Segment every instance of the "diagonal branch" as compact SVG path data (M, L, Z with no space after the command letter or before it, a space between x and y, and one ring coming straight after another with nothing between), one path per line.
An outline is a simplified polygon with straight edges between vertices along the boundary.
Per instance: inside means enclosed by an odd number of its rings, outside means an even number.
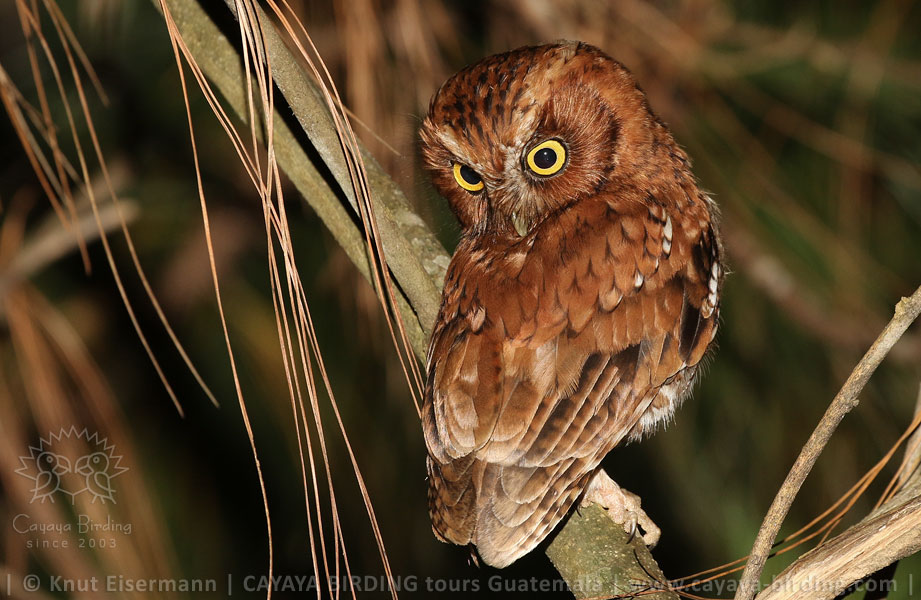
M902 299L896 306L893 318L855 368L826 411L815 430L807 441L777 494L766 516L757 536L748 562L742 576L735 600L752 600L758 590L760 577L771 548L786 515L805 479L842 419L860 402L858 397L872 374L912 322L921 314L921 286L912 296Z
M365 278L372 281L365 240L356 222L357 209L332 119L313 84L306 76L272 27L266 27L266 44L272 54L273 75L308 137L311 148L305 149L295 132L276 109L274 113L274 147L279 165ZM365 151L363 156L374 193L387 262L402 292L397 301L415 353L419 358L424 355L428 335L437 311L441 287L449 257L434 235L410 207L406 198L373 158ZM221 92L229 105L244 124L248 124L246 81L238 51L196 0L167 0L170 11L186 43L202 70ZM310 155L315 151L320 157L319 168ZM331 175L335 183L331 187L326 174Z
M758 600L824 600L837 597L852 584L891 565L902 558L921 550L921 471L916 464L921 450L916 441L921 440L919 428L907 444L904 464L909 466L900 476L900 491L891 499L848 530L802 556L775 578L771 585L758 595ZM915 414L921 413L921 396L920 394Z

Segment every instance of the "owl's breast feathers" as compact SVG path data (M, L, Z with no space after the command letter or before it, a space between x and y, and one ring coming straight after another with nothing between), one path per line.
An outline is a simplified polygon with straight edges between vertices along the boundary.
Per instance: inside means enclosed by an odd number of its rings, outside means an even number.
M670 417L691 386L698 365L716 333L722 276L719 244L708 198L690 186L674 188L656 197L631 188L585 200L550 215L527 236L516 239L469 236L460 243L449 268L443 300L430 347L422 426L429 452L430 510L436 535L457 544L474 543L485 563L505 567L538 544L572 507L605 454L624 439L637 439Z

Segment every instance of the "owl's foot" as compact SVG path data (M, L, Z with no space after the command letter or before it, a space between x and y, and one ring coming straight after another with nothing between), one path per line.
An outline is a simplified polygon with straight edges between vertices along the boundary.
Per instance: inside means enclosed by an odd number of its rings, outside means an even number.
M607 514L614 522L623 526L625 530L631 537L639 531L645 544L650 547L655 546L661 535L661 530L648 516L641 508L641 499L636 495L622 488L608 476L604 470L599 469L588 485L581 501L581 506L587 506L591 504L597 504L606 509Z

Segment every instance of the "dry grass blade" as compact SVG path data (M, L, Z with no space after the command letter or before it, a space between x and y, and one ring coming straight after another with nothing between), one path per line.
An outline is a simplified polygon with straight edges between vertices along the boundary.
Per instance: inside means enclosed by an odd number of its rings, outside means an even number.
M68 162L57 141L37 63L30 40L35 36L51 69L58 93L61 98L79 165L79 183L87 195L109 266L136 333L177 410L182 414L182 408L143 332L127 294L119 271L116 265L108 237L99 213L96 194L92 185L87 159L78 133L76 118L70 103L62 75L47 40L42 36L37 7L31 8L20 0L16 1L26 38L36 86L41 100L44 119L43 137L48 141L56 167L56 173L43 168L36 171L41 179L56 176L56 188L63 190L69 221L76 221L75 206L71 194L67 168ZM59 10L52 0L43 1L63 50L78 97L80 111L91 139L94 154L101 172L107 194L119 217L122 235L126 242L138 276L163 326L183 360L207 396L216 404L216 400L192 363L165 316L147 279L138 257L115 191L98 139L80 74L73 55L83 56L82 50L73 50L68 35L69 29L63 21ZM40 148L32 147L26 149L34 166L47 164L31 157L43 155ZM24 126L20 113L14 109L11 114L15 126L20 129ZM88 269L84 240L77 238ZM20 133L22 143L35 142L33 137ZM91 70L91 80L98 81ZM5 93L4 104L10 106ZM43 183L47 192L49 186Z
M326 85L311 56L307 54L298 36L299 32L316 54L316 49L303 26L293 13L286 14L272 2L271 7L302 53L302 57L312 69L320 84L329 109L333 116L346 158L356 197L360 198L359 207L369 252L376 266L373 273L381 304L385 311L392 338L397 346L399 356L411 388L420 385L421 377L418 371L400 314L396 307L395 296L377 226L367 178L357 141L346 120L341 115L343 111L342 104L334 87ZM312 323L305 303L305 312L308 318L308 329L312 347L325 385L362 494L388 580L392 582L392 574L381 534L368 492L346 432L320 353ZM328 78L328 73L317 54L316 58ZM391 323L395 321L399 334L397 338ZM396 586L390 585L391 593L396 598ZM293 19L296 30L289 19Z
M65 544L51 545L41 536L33 540L30 554L57 575L79 579L101 578L113 572L129 578L168 578L173 572L174 557L164 534L163 520L150 493L124 419L104 379L72 325L46 299L21 278L9 278L0 304L10 336L0 339L0 429L0 478L7 497L2 510L19 534L32 524L58 527ZM94 494L72 494L71 505L55 487L58 502L37 501L39 485L31 479L31 460L39 450L52 450L63 458L85 456L103 448L115 462L111 473L134 472L118 480L118 502L97 502ZM26 236L20 252L15 246L25 215L24 211L9 211L0 234L1 261L14 266L13 276L30 275L66 250L76 247L72 233L56 222L39 227L36 234ZM83 490L82 475L69 470L61 475L61 490ZM87 526L100 523L129 523L131 530L112 530ZM92 238L93 215L84 215L77 223ZM20 555L20 562L8 566L16 572L27 572L26 555ZM111 214L106 221L109 229L118 229L119 222ZM109 547L110 539L117 538L117 550ZM34 442L36 430L42 438Z
M302 362L303 370L299 372L296 348L302 348L304 344L299 328L295 337L297 341L292 344L291 331L284 300L280 292L284 287L279 278L279 269L275 259L275 249L273 238L277 236L283 249L290 248L286 227L280 223L277 210L272 197L262 196L266 223L267 244L269 251L269 265L274 292L273 298L278 326L278 335L295 418L295 423L302 470L302 480L304 487L314 572L319 576L313 526L314 521L318 522L324 571L329 576L329 563L326 552L319 498L320 494L307 415L302 400L300 381L303 373L307 373L306 383L314 412L312 416L316 428L320 427L318 417L316 392L308 363ZM183 57L191 69L205 96L229 137L256 189L261 192L268 190L260 183L266 179L260 174L260 169L241 143L241 139L223 109L178 30L168 4L162 3L161 8L172 38L183 84L183 90L188 103L182 64L179 59ZM307 488L307 467L304 456L304 441L306 441L310 478L313 483L313 496L316 503L316 514L311 514L310 494ZM254 118L262 113L252 109L251 90L247 95L247 104L250 108L251 123L263 122ZM260 486L262 490L267 522L270 523L264 482L260 470ZM252 451L255 456L257 452L249 419L245 417ZM293 262L286 252L285 271L291 284L290 274ZM202 196L203 217L207 220L207 209ZM301 361L309 360L307 352L300 352ZM327 465L326 471L329 478L328 462L324 445L323 454ZM246 416L245 405L240 397L241 409ZM303 432L298 426L302 420L304 424ZM270 541L269 550L270 558L273 553ZM298 314L299 305L295 305L293 309ZM222 315L225 331L226 340L226 321ZM283 209L283 201L279 200L278 205ZM238 380L235 376L238 388L238 398L240 393ZM191 117L189 113L190 131L192 126ZM201 187L199 178L199 190L202 195ZM334 521L338 518L333 514Z
M184 45L166 3L161 1L160 5L170 36L180 78L183 97L186 109L200 204L214 292L221 323L224 341L231 369L235 391L252 453L261 492L266 523L268 562L268 576L272 576L274 565L274 556L271 521L265 480L260 463L253 430L244 398L224 310L218 274L216 268L207 204L202 183L193 122L182 58L188 63L200 84L203 82L203 77ZM216 113L222 119L222 126L229 122L223 114ZM206 94L210 101L216 102L216 97L212 94ZM251 176L258 173L258 169L250 169ZM266 597L271 597L272 589L268 588ZM243 146L237 145L238 152ZM242 161L253 167L248 161Z
M290 38L310 68L316 80L320 85L327 108L331 116L345 156L354 195L360 200L358 206L369 256L375 266L373 273L373 282L386 316L391 336L397 349L403 370L407 377L414 402L419 413L418 393L422 385L422 378L417 364L412 359L412 350L401 314L396 304L396 297L384 249L374 201L372 199L369 179L358 140L344 115L346 111L327 69L303 25L287 4L282 3L288 11L284 11L273 1L270 5ZM419 318L427 325L435 315L422 314ZM305 40L315 58L311 57L301 39ZM413 306L418 310L423 310L418 306Z
M29 113L33 123L39 123L33 108L32 111L0 64L0 98L7 113L22 147L42 187L61 223L67 226L68 222L67 216L64 212L60 198L64 196L64 191L57 179L44 153L29 127L23 112L23 107ZM76 177L71 167L71 176Z
M904 457L896 475L898 482L892 489L898 489L904 485L908 479L916 474L921 466L921 386L919 386L919 390L915 406L915 417L912 423L911 434L908 441ZM883 502L887 501L891 496L884 494L882 498Z
M21 0L17 0L16 6L20 19L20 25L26 40L26 47L32 76L41 107L40 117L33 119L48 144L54 163L53 168L45 158L44 154L29 130L16 101L22 98L7 76L3 73L4 102L22 144L56 212L66 226L73 214L74 206L69 184L68 174L77 179L72 167L68 173L66 168L70 166L59 146L56 131L50 111L48 99L40 70L38 56L33 39L38 41L52 65L60 89L60 83L55 62L41 29L38 25L37 6L28 7ZM86 271L90 268L88 255L83 240L77 238ZM55 193L49 193L49 185L53 185Z

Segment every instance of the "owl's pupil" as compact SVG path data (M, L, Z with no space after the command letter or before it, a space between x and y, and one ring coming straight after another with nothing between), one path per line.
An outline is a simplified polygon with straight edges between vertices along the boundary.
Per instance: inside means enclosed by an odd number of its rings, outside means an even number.
M542 148L533 156L533 161L536 166L541 169L548 169L557 163L557 154L552 148Z
M472 169L466 165L460 166L460 174L463 179L470 185L474 186L480 183L481 179L477 173Z

